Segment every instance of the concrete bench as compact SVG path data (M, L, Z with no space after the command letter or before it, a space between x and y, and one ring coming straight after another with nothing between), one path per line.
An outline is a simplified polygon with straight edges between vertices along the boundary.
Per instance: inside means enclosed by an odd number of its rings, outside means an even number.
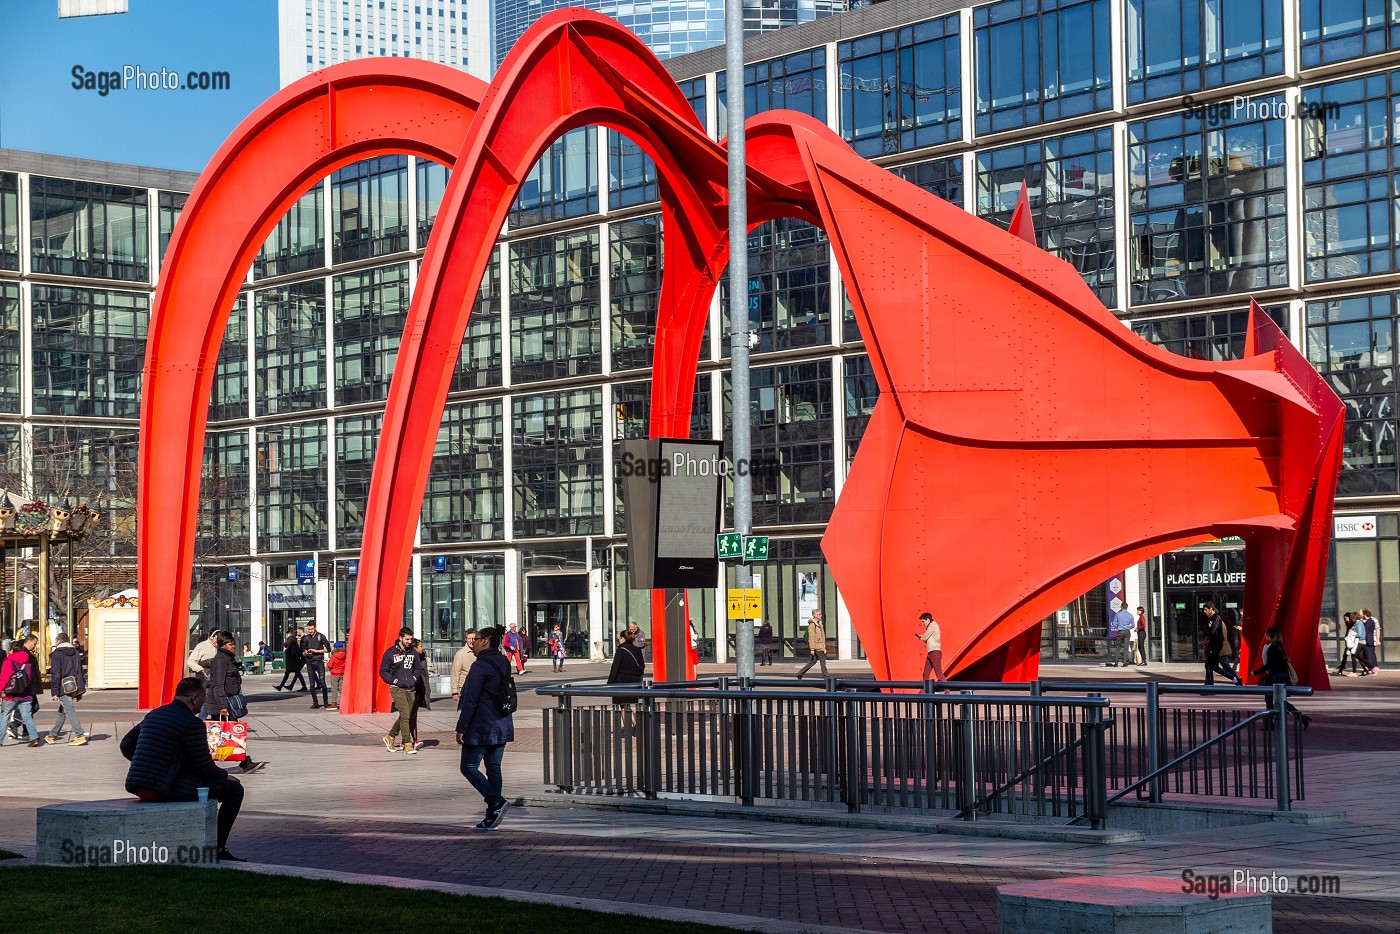
M217 806L215 802L186 802L146 803L134 798L60 804L38 807L36 817L36 862L41 865L84 866L109 866L155 864L178 865L211 865L217 863Z
M1272 931L1270 894L1236 894L1228 890L1219 892L1216 898L1184 891L1180 880L1139 877L1076 877L1005 885L997 888L999 934L1192 934L1268 934Z

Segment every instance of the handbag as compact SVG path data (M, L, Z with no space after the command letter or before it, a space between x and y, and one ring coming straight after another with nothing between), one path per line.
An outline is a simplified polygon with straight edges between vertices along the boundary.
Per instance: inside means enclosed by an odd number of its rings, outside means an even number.
M70 697L77 696L81 694L76 676L69 675L62 678L60 682L60 691L61 695Z
M1291 660L1286 660L1288 677L1288 684L1291 686L1295 686L1299 684L1299 679Z
M211 721L206 725L207 737L211 758L218 762L226 761L241 762L247 758L247 740L248 726L244 721Z

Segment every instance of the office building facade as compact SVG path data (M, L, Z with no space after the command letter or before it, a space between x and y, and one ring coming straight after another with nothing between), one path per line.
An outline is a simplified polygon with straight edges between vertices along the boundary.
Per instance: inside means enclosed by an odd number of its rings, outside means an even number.
M278 0L279 73L281 87L331 64L371 57L407 57L436 62L464 70L486 81L491 74L491 23L490 0Z
M553 11L573 7L590 9L612 18L636 34L660 58L665 59L724 44L724 0L585 0L579 3L568 0L496 0L494 7L494 38L493 61L497 68L515 43L536 20ZM848 9L849 0L774 0L774 2L744 3L745 34L757 34L812 21Z
M1367 605L1383 620L1400 612L1400 466L1396 463L1397 175L1400 170L1400 19L1387 9L1350 15L1351 6L1258 0L1255 13L1226 21L1213 2L1162 5L1145 0L1009 0L974 6L897 0L751 39L744 83L748 111L793 108L825 122L864 156L961 208L1006 226L1024 180L1042 247L1075 266L1107 307L1144 338L1186 356L1225 360L1242 354L1248 300L1256 297L1347 403L1346 451L1324 617ZM515 620L537 634L560 621L575 655L605 655L628 618L648 623L648 594L631 591L615 463L619 440L647 434L651 351L663 257L656 174L640 149L613 133L589 127L558 142L525 182L472 313L442 423L405 598L405 620L445 659L469 625ZM315 186L283 220L254 264L229 324L212 400L195 616L255 639L313 617L338 635L350 623L362 518L393 360L420 258L448 177L444 168L407 157L385 157L346 168ZM749 239L754 457L779 465L755 486L754 522L773 544L761 573L766 612L787 658L806 652L805 618L820 607L842 658L862 653L818 544L876 401L876 385L824 234L796 220L760 226ZM136 385L116 377L99 386L52 374L56 289L86 289L85 306L148 296L181 186L79 195L61 187L97 182L90 167L37 166L0 157L0 301L19 378L0 401L25 459L40 448L23 433L64 425L134 432ZM1155 658L1195 659L1199 603L1238 604L1245 584L1242 543L1223 541L1189 548L1127 570L1126 598L1149 609ZM692 435L724 439L729 424L727 287L712 307L695 390ZM728 88L720 48L667 63L711 135L723 135ZM1090 595L1043 623L1046 660L1095 654L1103 630L1102 595ZM687 593L703 656L724 661L732 652L720 582ZM100 206L105 218L142 217L144 253L113 254L106 241L63 233L91 226ZM106 343L86 369L116 366ZM967 543L999 561L995 540Z

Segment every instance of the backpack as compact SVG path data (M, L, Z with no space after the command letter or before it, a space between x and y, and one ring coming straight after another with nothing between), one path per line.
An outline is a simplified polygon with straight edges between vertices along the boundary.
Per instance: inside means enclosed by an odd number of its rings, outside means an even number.
M518 699L516 685L507 662L505 673L505 678L501 692L496 701L497 710L501 715L510 716L518 709Z
M31 694L31 679L29 673L29 663L27 662L15 666L10 677L5 684L0 693L7 697L22 697Z

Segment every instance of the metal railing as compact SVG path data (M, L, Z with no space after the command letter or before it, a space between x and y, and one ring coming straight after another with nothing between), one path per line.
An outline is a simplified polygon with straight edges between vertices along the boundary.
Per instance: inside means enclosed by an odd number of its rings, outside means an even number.
M575 684L540 687L537 693L556 697L558 706L544 711L544 781L570 793L732 800L743 804L805 802L857 811L871 808L949 813L970 821L990 814L1104 826L1110 805L1132 794L1155 804L1171 793L1272 799L1281 811L1304 794L1300 727L1272 729L1286 718L1287 697L1311 694L1307 688L1208 688L1196 684L938 683L714 678L643 686ZM1254 713L1237 708L1173 706L1172 696L1203 693L1219 698L1266 697L1270 704ZM1115 704L1106 694L1144 697L1143 705Z

